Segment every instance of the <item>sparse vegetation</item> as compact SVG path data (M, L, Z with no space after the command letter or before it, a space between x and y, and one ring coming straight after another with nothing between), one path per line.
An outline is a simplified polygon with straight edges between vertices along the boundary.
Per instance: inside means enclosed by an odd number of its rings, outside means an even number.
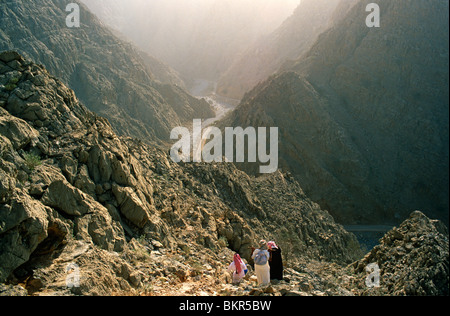
M229 246L229 244L227 238L225 236L221 236L218 241L219 242L219 246L223 248L225 248Z
M24 155L24 157L26 166L32 171L38 166L42 164L40 156L37 155L33 153L28 153Z
M9 82L10 84L15 85L19 82L20 79L16 77L14 77L10 79Z
M11 91L15 89L16 87L17 89L17 85L15 84L10 83L6 85L5 88L6 90Z

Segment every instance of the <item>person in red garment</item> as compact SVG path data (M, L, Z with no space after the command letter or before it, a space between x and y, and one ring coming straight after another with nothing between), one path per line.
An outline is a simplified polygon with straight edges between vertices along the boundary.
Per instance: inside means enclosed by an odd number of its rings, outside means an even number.
M228 270L228 271L233 272L233 284L239 284L242 280L247 272L247 268L245 264L242 260L239 254L236 253L233 258L233 262L229 265Z

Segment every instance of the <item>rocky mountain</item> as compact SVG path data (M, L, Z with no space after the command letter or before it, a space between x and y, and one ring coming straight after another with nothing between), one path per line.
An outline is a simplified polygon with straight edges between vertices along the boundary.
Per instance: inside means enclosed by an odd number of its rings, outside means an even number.
M336 22L333 18L337 18L334 14L337 8L348 7L356 1L346 1L336 0L329 1L323 0L318 1L310 0L303 0L290 17L278 28L272 33L262 37L247 49L242 55L221 77L218 83L217 90L217 94L241 100L244 94L279 70L284 63L289 60L295 60L308 51L318 38L318 36L329 28Z
M448 231L444 224L417 211L412 213L406 221L386 234L377 246L364 256L354 235L348 232L326 211L308 197L296 175L282 171L258 177L246 174L229 163L173 163L165 149L145 143L142 139L118 135L109 121L88 109L99 105L81 102L63 79L58 79L42 66L14 51L0 52L0 295L240 295L299 296L406 295L448 295L449 266ZM281 99L281 104L296 109L304 105L312 127L315 116L325 121L323 132L331 142L338 124L328 107L333 99L317 92L304 71L307 67L299 61L294 71L272 78L247 95L240 108L260 105L252 116L241 116L246 120L260 124L276 120L275 110L263 103ZM283 251L285 278L266 287L257 287L249 248L263 238L276 241ZM241 285L231 285L227 268L235 252L239 252L248 264L249 272ZM377 264L381 287L367 287L368 267ZM42 55L55 69L60 61L46 49ZM293 124L286 120L282 136L287 138ZM3 7L20 12L19 2L14 1ZM343 142L353 149L357 146L344 141L347 130L341 127ZM101 71L117 71L112 64ZM1 39L9 28L1 29ZM319 136L310 141L322 141ZM309 120L303 114L303 123Z
M286 262L294 262L300 258L344 264L356 260L361 253L355 236L336 223L329 214L307 198L298 184L290 175L279 173L256 179L238 170L231 164L174 164L166 152L148 145L137 139L117 136L108 121L90 111L79 102L74 92L40 66L25 59L16 52L8 51L0 55L0 281L11 285L2 287L7 293L19 283L31 294L106 294L143 291L166 277L162 285L200 275L207 263L216 276L222 275L235 250L249 261L249 247L262 238L275 239L285 250ZM66 286L67 266L80 268L82 286L70 289Z
M164 141L169 139L171 128L190 122L195 118L207 118L215 115L206 101L193 98L183 88L182 81L175 71L147 54L140 51L130 43L118 37L92 14L87 7L80 3L80 28L69 28L66 24L66 6L75 1L55 0L39 0L25 4L21 1L8 0L0 3L1 9L0 50L15 50L45 66L73 89L82 102L88 105L89 109L107 118L111 123L115 131L120 135L135 136L147 141Z
M365 21L368 14L365 10L369 1L359 1L340 22L320 36L309 52L295 62L285 65L282 72L276 74L247 94L236 111L219 125L224 126L274 126L280 128L280 169L291 171L308 196L330 212L338 222L349 224L397 224L413 210L419 209L432 218L438 218L448 223L449 102L448 97L448 1L379 1L382 18L380 28L367 28ZM257 170L253 165L240 166L253 174Z

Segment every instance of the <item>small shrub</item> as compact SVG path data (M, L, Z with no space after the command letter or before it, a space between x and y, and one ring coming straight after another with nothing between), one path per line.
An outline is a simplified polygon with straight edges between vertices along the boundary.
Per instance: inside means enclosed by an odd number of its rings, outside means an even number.
M227 238L225 236L221 236L218 241L219 245L221 248L225 248L229 246L229 244Z
M21 79L14 77L16 78L11 78L9 81L10 84L16 85L19 81Z
M10 83L6 85L5 88L7 91L11 91L15 89L16 87L17 89L17 85L15 84Z
M38 155L31 153L29 153L24 156L26 166L32 171L38 166L42 164L41 159Z
M11 91L15 89L16 87L17 89L17 83L18 83L20 79L15 77L14 77L9 80L8 84L6 84L5 89L9 91Z

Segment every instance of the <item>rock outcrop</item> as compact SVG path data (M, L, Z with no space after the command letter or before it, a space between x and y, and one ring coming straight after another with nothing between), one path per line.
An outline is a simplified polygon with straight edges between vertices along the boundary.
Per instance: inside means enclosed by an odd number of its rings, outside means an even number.
M364 289L364 284L359 283L363 295L375 295L442 296L449 296L449 252L448 229L442 222L428 219L422 212L416 211L411 214L410 218L405 221L398 227L390 231L380 240L380 244L371 251L361 260L353 264L355 273L366 275L365 268L368 264L376 263L380 270L380 287L373 289Z

